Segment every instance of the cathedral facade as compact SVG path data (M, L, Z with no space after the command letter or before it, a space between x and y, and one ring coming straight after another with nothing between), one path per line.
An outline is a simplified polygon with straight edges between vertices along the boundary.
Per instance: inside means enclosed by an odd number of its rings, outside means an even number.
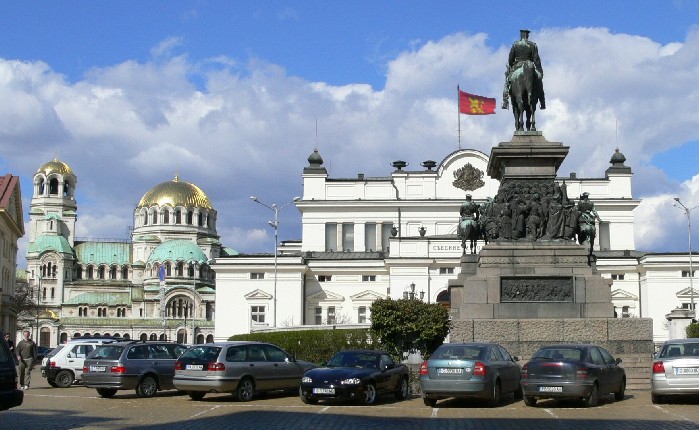
M51 347L70 339L87 336L117 336L132 339L171 339L186 343L204 343L213 339L215 308L215 275L209 264L223 252L216 229L217 212L201 188L178 178L156 185L144 194L134 211L132 236L127 239L82 239L75 236L78 208L76 197L78 178L66 163L56 159L42 165L33 176L33 191L29 214L29 243L27 249L27 279L33 289L39 292L37 300L42 311L38 318L38 344Z

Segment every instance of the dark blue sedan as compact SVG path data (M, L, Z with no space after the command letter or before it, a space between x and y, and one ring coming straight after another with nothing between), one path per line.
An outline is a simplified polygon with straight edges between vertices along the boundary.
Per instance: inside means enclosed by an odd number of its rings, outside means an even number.
M299 393L302 401L308 404L314 404L321 400L357 400L364 404L369 405L375 404L380 396L386 394L394 394L399 401L408 398L408 369L406 365L396 363L387 352L371 350L348 350L336 353L323 367L307 370L302 379Z

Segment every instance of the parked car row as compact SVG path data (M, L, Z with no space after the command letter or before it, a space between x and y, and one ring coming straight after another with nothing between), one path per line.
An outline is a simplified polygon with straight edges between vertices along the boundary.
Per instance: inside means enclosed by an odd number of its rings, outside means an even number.
M95 388L101 397L113 397L118 390L135 390L140 397L151 397L161 390L175 389L185 392L194 400L202 400L207 393L231 393L240 401L250 401L258 394L270 391L296 392L304 403L315 404L321 401L354 400L367 405L375 404L382 395L391 395L401 401L409 396L409 370L404 364L396 363L387 352L372 350L349 350L339 352L319 367L312 363L297 359L274 344L247 341L212 343L187 347L177 343L162 341L132 341L87 338L68 342L52 350L42 362L42 373L53 387L67 387L77 381L90 388ZM626 375L619 359L600 346L588 344L569 344L547 345L535 352L527 363L520 367L519 359L497 343L444 343L420 366L419 379L424 405L432 407L445 398L481 398L494 407L501 402L503 396L512 393L515 399L523 399L526 406L535 406L541 399L577 399L586 407L596 406L603 395L612 394L617 401L625 399ZM699 339L671 340L664 345L654 363L651 383L652 401L658 404L673 394L699 394Z

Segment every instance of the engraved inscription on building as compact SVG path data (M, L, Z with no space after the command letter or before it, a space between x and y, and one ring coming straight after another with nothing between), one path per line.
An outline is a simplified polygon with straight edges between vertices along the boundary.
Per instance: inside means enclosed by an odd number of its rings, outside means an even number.
M574 283L572 277L501 277L501 302L574 302Z

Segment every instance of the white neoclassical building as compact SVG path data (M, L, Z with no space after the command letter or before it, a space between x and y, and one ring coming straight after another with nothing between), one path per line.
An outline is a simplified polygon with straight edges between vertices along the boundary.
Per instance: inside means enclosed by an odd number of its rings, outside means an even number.
M78 207L76 199L77 177L66 163L55 159L41 166L33 176L33 192L29 215L29 241L27 249L27 279L33 289L38 291L38 302L43 310L36 321L24 321L25 326L38 326L38 343L43 346L54 346L68 339L84 336L109 335L137 339L176 339L181 342L202 343L213 339L215 300L215 275L209 264L223 252L216 229L217 213L206 194L195 185L176 178L156 185L145 193L134 210L132 235L126 239L82 239L75 236Z
M276 258L271 254L242 254L217 258L212 266L217 274L216 304L225 314L218 313L215 323L215 339L226 339L232 335L263 329L307 325L367 324L370 320L370 305L375 299L383 297L399 298L412 294L428 302L449 305L448 282L459 274L462 249L456 231L460 206L468 193L479 203L496 194L500 183L486 176L488 156L480 151L464 149L451 153L438 163L429 159L419 164L423 168L407 170L405 161L393 162L394 170L383 177L330 178L316 149L302 173L303 197L295 203L302 220L302 240L281 242ZM556 178L574 201L586 191L601 219L597 226L598 236L594 248L598 270L613 281L612 294L616 317L649 317L654 319L654 335L657 342L668 338L671 328L665 316L674 310L689 307L688 256L646 253L634 250L634 210L640 202L632 196L632 173L622 153L617 150L610 158L610 166L596 178L579 178L574 174Z

